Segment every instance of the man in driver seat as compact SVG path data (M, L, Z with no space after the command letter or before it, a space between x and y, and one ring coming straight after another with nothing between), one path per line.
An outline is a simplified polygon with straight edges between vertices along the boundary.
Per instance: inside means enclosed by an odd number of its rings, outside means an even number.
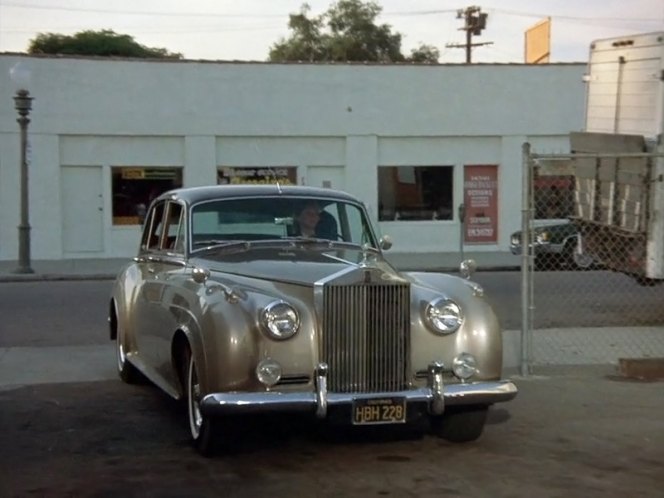
M295 230L295 234L302 237L309 237L322 238L332 240L337 240L337 226L336 221L332 215L325 211L321 211L318 202L314 201L308 201L295 218L296 223Z
M316 227L320 219L320 211L318 203L315 201L310 201L305 204L296 217L296 221L295 234L304 237L316 237Z

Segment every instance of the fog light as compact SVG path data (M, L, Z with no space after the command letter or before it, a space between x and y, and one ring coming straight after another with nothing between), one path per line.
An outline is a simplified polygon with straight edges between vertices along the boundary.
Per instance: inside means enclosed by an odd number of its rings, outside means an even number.
M256 368L256 374L259 381L269 387L275 385L281 379L282 371L281 364L269 358L261 361Z
M475 374L477 370L477 362L474 356L468 353L462 353L455 357L453 361L453 372L455 376L462 380L467 380Z

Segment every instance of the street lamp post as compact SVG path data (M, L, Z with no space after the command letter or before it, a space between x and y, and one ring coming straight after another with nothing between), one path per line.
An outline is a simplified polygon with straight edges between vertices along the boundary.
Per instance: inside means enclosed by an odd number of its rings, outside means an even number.
M25 88L19 88L14 96L15 108L19 116L17 119L20 127L20 223L18 226L18 268L14 271L17 273L34 273L31 267L30 246L29 201L28 176L28 125L30 122L29 116L32 106L33 99ZM12 70L12 77L21 70L14 72Z

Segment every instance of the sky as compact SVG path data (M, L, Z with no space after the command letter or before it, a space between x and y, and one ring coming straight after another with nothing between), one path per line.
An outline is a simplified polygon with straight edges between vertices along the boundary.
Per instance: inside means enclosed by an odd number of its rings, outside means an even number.
M25 52L31 40L39 33L73 34L79 31L109 29L118 33L131 35L140 44L183 54L185 59L267 61L271 45L289 35L288 26L289 13L298 13L305 0L113 0L0 0L0 52ZM664 30L664 0L484 0L477 3L441 0L375 0L383 8L377 22L391 25L392 31L402 34L402 52L406 55L422 43L439 48L441 64L465 62L465 50L448 46L466 42L461 19L457 19L457 11L475 4L488 14L487 27L473 42L492 42L472 50L472 62L515 63L524 62L524 31L547 17L551 18L551 62L587 62L589 45L592 40ZM326 11L335 0L308 0L312 15L318 15Z

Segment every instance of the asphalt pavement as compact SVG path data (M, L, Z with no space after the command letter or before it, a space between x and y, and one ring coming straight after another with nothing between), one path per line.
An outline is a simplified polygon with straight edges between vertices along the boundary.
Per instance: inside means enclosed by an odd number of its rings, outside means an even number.
M514 378L521 392L513 401L492 406L483 436L473 444L451 444L434 436L384 427L374 431L340 431L301 416L270 417L249 421L240 428L244 438L238 451L207 460L196 453L188 441L188 429L183 409L151 385L124 385L117 377L112 381L31 385L0 392L0 497L209 497L252 498L258 496L283 497L371 497L430 498L449 497L511 498L518 497L557 498L619 497L660 498L664 487L664 435L662 383L630 382L615 377L609 368L576 367L527 378Z
M664 326L648 327L599 327L538 329L536 334L530 334L531 366L618 365L621 358L664 358ZM91 380L108 380L115 377L113 345L109 344L71 345L59 345L55 347L0 347L0 385L13 385L36 384L44 382L71 382ZM16 261L0 261L0 283L69 280L112 280L124 265L130 262L131 258L106 258L99 259L39 260L32 263L33 273L25 274L16 273ZM504 330L504 357L503 362L506 372L524 372L521 367L523 355L522 340L526 331L519 329ZM432 268L430 261L423 263L423 270L455 271L453 267ZM416 269L416 257L402 263L402 268ZM510 265L500 265L496 262L492 270L515 270ZM26 364L40 364L41 368L33 371L20 368ZM640 349L634 349L635 337L639 338Z

